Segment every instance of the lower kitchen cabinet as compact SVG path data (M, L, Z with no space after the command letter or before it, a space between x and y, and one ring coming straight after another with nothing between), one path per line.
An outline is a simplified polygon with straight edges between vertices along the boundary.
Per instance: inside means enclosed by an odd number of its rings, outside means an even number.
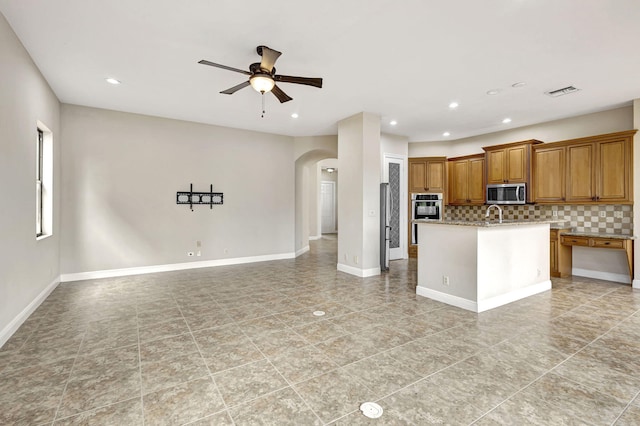
M572 271L572 252L571 247L560 244L560 237L563 232L568 232L570 229L550 229L550 275L553 277L559 277L564 278L570 276Z

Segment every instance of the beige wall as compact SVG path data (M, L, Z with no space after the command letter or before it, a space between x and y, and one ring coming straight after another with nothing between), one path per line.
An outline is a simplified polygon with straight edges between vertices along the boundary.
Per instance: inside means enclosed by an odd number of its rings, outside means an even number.
M62 257L61 268L64 274L201 261L294 253L294 138L160 118L63 104L62 125L65 142L63 153ZM216 206L195 206L192 212L187 205L176 205L176 191L188 191L191 182L195 191L208 191L211 183L214 191L224 193L224 204ZM187 251L197 251L196 241L202 241L202 257L187 257Z
M60 215L60 152L62 141L60 134L60 106L58 100L1 13L0 16L0 193L2 205L0 209L0 347L28 315L56 284L59 273ZM53 132L53 236L36 242L35 234L35 196L37 120L47 126Z

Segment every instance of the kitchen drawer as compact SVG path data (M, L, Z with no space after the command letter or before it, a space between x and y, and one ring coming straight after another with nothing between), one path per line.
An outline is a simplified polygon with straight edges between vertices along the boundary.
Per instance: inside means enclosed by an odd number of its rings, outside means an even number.
M561 244L565 245L580 246L586 246L586 247L590 246L588 237L572 236L567 236L563 235L562 237L561 235Z
M596 238L591 239L592 244L591 247L608 248L612 248L621 249L625 248L624 242L626 241L618 239Z

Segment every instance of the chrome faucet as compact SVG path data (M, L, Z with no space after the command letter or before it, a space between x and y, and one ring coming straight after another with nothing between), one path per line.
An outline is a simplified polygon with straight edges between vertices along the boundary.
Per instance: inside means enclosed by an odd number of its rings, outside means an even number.
M502 223L502 210L498 205L494 204L492 205L490 205L487 209L485 217L488 218L489 218L490 209L494 207L497 208L499 215L499 223Z

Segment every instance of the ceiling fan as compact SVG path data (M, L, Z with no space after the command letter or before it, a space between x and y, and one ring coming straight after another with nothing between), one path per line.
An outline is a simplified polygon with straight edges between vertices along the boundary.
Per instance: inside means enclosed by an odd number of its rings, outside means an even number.
M219 93L230 95L241 89L250 85L257 91L263 94L271 91L281 103L293 100L277 86L276 82L300 84L322 88L322 78L312 78L280 75L276 74L276 70L274 66L275 62L282 53L262 45L257 47L257 52L262 58L260 63L254 63L249 66L249 71L215 63L202 59L197 63L229 70L250 76L248 80Z

